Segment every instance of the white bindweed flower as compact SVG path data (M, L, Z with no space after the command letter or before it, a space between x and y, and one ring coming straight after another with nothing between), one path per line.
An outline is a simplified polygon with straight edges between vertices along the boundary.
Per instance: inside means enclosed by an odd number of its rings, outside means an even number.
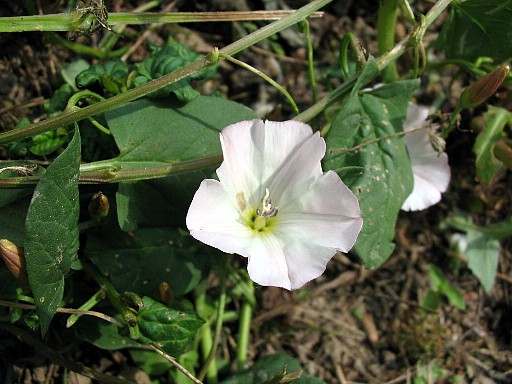
M446 153L438 153L434 149L429 138L428 129L423 129L405 135L404 139L408 150L411 163L414 180L414 185L412 193L408 196L402 207L402 210L410 211L423 210L439 202L441 198L441 193L446 191L450 180L450 169ZM427 118L429 112L427 108L410 103L408 107L407 116L404 125L404 131L409 131L429 125Z
M325 141L317 131L314 135L310 126L296 121L278 122L250 120L233 124L223 129L220 136L224 160L217 170L219 181L207 179L202 182L192 201L186 220L187 227L194 238L228 253L235 253L248 258L248 271L252 280L261 285L297 289L324 272L327 264L337 251L348 252L354 244L362 226L362 220L357 199L334 171L323 173L320 162L326 151Z

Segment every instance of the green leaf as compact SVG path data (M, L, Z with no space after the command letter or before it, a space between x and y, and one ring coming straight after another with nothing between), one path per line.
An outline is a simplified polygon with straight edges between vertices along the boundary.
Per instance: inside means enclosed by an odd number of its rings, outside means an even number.
M62 299L64 290L64 279L70 271L71 265L77 260L78 240L79 234L77 225L79 212L79 202L78 183L80 156L80 137L78 129L75 129L73 138L64 152L53 161L39 182L35 189L27 215L26 224L25 252L29 282L34 295L37 313L41 323L41 333L44 335L48 329L51 320Z
M409 80L392 83L362 94L355 94L347 100L334 120L326 137L327 147L327 154L324 160L324 168L338 172L345 182L357 196L361 207L363 222L363 227L355 246L355 250L362 261L368 268L376 268L386 260L394 249L393 241L397 215L404 201L411 191L413 182L412 172L406 147L401 137L379 139L402 131L409 101L419 84L419 80ZM373 142L353 151L336 153L330 151L350 148L369 142Z
M256 118L253 111L237 103L214 97L200 96L185 105L173 98L155 100L143 99L125 105L105 113L110 129L121 152L112 165L126 169L148 165L159 165L191 160L217 155L221 153L219 133L225 126L243 120ZM121 184L118 195L118 216L121 227L125 230L134 230L140 225L171 225L183 222L184 214L175 215L176 211L188 206L196 189L205 177L205 173L201 171L152 181ZM151 223L154 217L158 224Z
M119 328L114 324L89 316L82 316L75 325L74 328L77 335L80 339L90 343L101 349L108 350L115 350L133 347L141 347L140 343L137 342L128 337L119 334Z
M82 59L78 59L70 63L65 63L62 65L61 74L66 83L72 87L76 92L78 89L76 86L76 78L78 74L90 67L90 64L86 61Z
M504 109L489 105L489 109L484 115L484 119L485 127L483 131L479 133L474 143L473 150L476 156L476 168L477 176L483 184L490 184L496 174L503 166L502 162L494 156L494 146L497 141L506 137L504 130L507 125L512 125L512 113Z
M512 56L512 46L510 42L512 38L512 31L510 27L510 20L512 20L512 2L501 0L469 0L453 2L449 19L445 24L436 43L436 48L443 49L448 59L463 59L473 61L481 57L490 57L500 62Z
M436 310L438 309L440 305L441 299L439 292L433 291L434 290L429 290L423 299L422 304L423 307L428 308L432 310Z
M138 75L134 80L134 85L139 86L177 70L198 60L202 56L190 50L185 46L176 42L171 37L163 47L149 46L152 51L151 56L145 59L137 65ZM190 82L192 80L208 79L214 76L216 69L211 67L210 69L200 72L169 85L152 93L149 97L162 97L167 96L173 92L181 102L189 102L200 94L191 87Z
M177 230L168 227L152 228L146 228L127 234L114 225L109 225L89 234L85 249L85 255L95 264L102 274L108 276L112 284L121 292L128 291L135 292L140 295L153 294L158 291L159 283L166 282L171 286L175 296L180 296L190 291L199 283L203 271L208 267L208 258L198 254L187 244L189 238L181 235Z
M68 133L66 129L59 128L59 129L51 131L44 132L33 137L31 142L29 145L29 149L31 153L37 156L44 156L48 155L52 153L63 145L67 140Z
M90 86L97 82L99 82L104 89L117 95L126 90L127 86L127 79L131 70L130 66L118 59L92 65L88 68L80 73L76 76L76 84L78 88L85 88Z
M487 293L492 289L497 271L500 251L500 245L499 241L491 238L475 230L470 230L467 232L468 240L467 248L465 254L468 260L468 267L478 279Z
M164 178L139 182L133 182L120 183L118 192L116 195L119 224L123 231L134 231L141 226L161 226L182 227L192 198L201 181L207 178L213 178L214 169L208 169Z
M465 310L465 305L464 298L461 292L454 286L450 284L446 284L441 287L440 293L444 294L447 298L450 304L457 308L461 310Z
M75 92L75 89L69 84L65 83L58 88L53 94L49 101L45 102L44 107L45 110L48 115L52 115L52 114L64 111L67 105L68 101Z
M447 227L447 226L464 232L477 231L485 235L494 239L501 240L506 238L512 236L512 218L506 219L500 222L492 224L482 227L477 226L473 224L470 217L466 217L458 215L458 216L449 217L442 222L440 228L443 229Z
M133 349L129 351L131 359L133 360L138 367L148 374L152 376L161 376L165 374L174 367L169 361L159 354L153 351L143 350L137 349Z
M178 311L145 296L143 299L144 306L139 310L137 317L138 326L142 336L141 341L147 343L153 342L160 346L165 352L172 356L179 356L185 349L187 345L192 339L200 328L205 322L194 311Z
M106 112L105 117L121 153L117 159L119 166L129 167L129 162L157 165L196 159L221 154L219 132L227 125L243 120L256 118L254 112L248 108L234 102L215 97L205 96L199 96L191 102L184 104L173 98L155 100L147 99L138 100Z
M221 384L251 384L274 383L278 383L281 381L275 381L275 379L282 375L283 368L286 367L286 371L290 373L299 371L303 371L303 369L297 360L287 355L280 354L266 356L260 359L250 368L242 372L236 374L221 382ZM319 379L313 377L303 373L302 372L301 377L291 382L298 384L325 384L325 382Z
M464 309L465 305L463 296L458 289L451 285L443 273L439 268L432 264L429 264L429 275L433 293L437 292L446 296L450 304L459 309Z
M370 56L358 77L356 82L351 92L350 97L354 97L362 88L366 84L367 84L376 77L379 73L378 65L374 57Z

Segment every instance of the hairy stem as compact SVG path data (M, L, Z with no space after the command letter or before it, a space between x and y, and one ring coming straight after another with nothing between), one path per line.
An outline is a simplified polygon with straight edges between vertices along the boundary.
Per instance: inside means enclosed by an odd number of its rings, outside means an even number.
M72 112L65 112L59 115L21 129L13 130L0 134L0 144L25 138L63 126L106 111L120 105L139 98L189 76L202 71L216 64L220 58L217 54L213 59L211 54L191 64L141 86L103 101ZM219 50L219 54L231 56L270 36L299 22L333 0L316 0L293 12L288 16L274 22L246 36Z
M419 39L421 40L426 30L439 16L448 6L453 0L439 0L429 11L421 24L405 37L395 46L389 51L377 59L377 66L380 71L393 61L402 56L409 46ZM355 75L337 88L317 103L294 118L296 120L306 122L312 119L320 113L327 107L336 101L340 98L349 94L359 75ZM373 79L367 79L367 83Z

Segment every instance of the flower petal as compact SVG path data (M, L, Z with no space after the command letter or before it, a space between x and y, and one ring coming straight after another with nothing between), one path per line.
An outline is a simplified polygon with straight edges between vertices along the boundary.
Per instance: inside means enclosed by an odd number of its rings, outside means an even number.
M261 201L265 190L268 186L268 180L301 144L312 135L312 129L307 125L296 121L275 122L256 120L238 122L224 128L221 134L221 142L224 156L224 160L217 172L219 179L225 188L231 190L233 195L243 191L247 203L251 206L257 206Z
M272 286L284 288L289 290L293 288L288 273L288 267L287 260L283 251L283 245L275 235L267 235L255 238L248 250L248 263L247 270L252 281L264 286Z
M205 179L201 184L193 199L187 214L186 223L188 229L193 237L209 245L219 249L227 253L237 253L241 255L247 255L245 250L249 245L252 235L246 226L240 223L240 214L237 208L234 206L219 182L215 180Z
M270 191L274 204L280 208L284 208L291 201L295 200L307 190L315 180L322 176L321 160L325 154L326 145L324 140L317 131L316 133L306 139L283 163L271 177L266 184Z
M414 129L419 128L427 124L427 119L429 114L429 110L428 108L411 103L409 103L408 108L407 115L404 124L404 131L408 131Z
M413 190L402 206L402 210L411 211L426 209L440 201L441 197L441 193L446 191L450 180L451 173L446 153L439 154L433 149L429 139L427 130L422 130L405 135L404 139L409 153L414 179L414 185ZM404 128L405 132L417 128L427 125L428 109L409 104L408 114Z
M335 172L329 171L321 177L298 199L283 208L279 213L276 231L284 236L293 237L323 247L328 247L347 253L353 246L362 227L362 220L358 201L356 197L342 181Z
M320 247L316 244L312 244L302 240L297 241L297 238L290 238L285 247L284 252L285 253L288 267L288 275L290 282L290 290L298 289L308 282L318 277L324 273L327 264L336 253L335 249L327 247Z

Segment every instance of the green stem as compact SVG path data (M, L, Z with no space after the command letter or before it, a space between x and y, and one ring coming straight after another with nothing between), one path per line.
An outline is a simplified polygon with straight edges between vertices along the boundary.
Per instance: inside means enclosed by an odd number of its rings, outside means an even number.
M222 155L219 155L183 162L161 165L148 166L148 163L141 163L139 168L131 169L123 169L122 159L113 159L80 165L80 169L79 184L117 183L124 181L134 181L151 179L169 176L201 169L222 163ZM20 177L0 178L0 189L7 188L13 188L34 187L39 181L42 176L29 176L27 177Z
M250 327L252 316L252 312L253 302L248 298L244 298L244 301L242 305L241 310L239 324L238 342L237 349L237 367L238 371L243 371L246 367L247 359L249 342L250 334ZM251 280L248 279L247 284L248 284L252 295L254 288L254 286Z
M199 316L206 320L206 323L201 327L199 335L200 335L200 346L202 354L205 358L205 361L207 361L214 347L214 343L211 329L211 325L209 320L210 316L206 306L206 281L203 280L197 287L195 291L196 293L195 308ZM218 382L218 372L215 359L211 358L207 366L205 365L198 376L198 379L202 381L205 375L208 379L208 382L214 384Z
M138 12L121 12L108 14L108 22L110 26L123 25L138 25L156 23L185 23L208 22L243 21L258 20L278 20L289 16L293 11L285 11L259 11L241 12L237 11L229 12L188 12L166 13ZM82 14L79 10L68 13L42 15L22 16L4 17L0 18L0 32L7 32L50 31L87 32L86 27L90 27L90 22L94 19L93 15L86 12Z
M83 304L78 309L78 310L83 311L88 311L104 299L105 292L103 288L102 288L97 292ZM82 315L83 314L74 314L70 315L66 323L66 328L69 328L75 324Z
M113 51L109 51L103 50L88 46L76 43L72 41L62 38L56 34L49 32L45 33L45 38L48 42L61 45L71 50L76 53L83 55L87 55L101 59L105 59L113 57L117 57L122 55L129 49L128 45L117 50Z
M286 89L279 84L267 75L261 71L249 65L228 55L219 54L219 58L220 57L240 66L245 69L261 77L274 87L280 91L287 99L291 105L295 113L299 115L299 110L293 98Z
M24 128L13 130L0 134L0 144L29 137L46 131L54 129L60 126L69 124L106 111L127 102L137 99L182 79L206 69L216 64L218 60L212 60L210 55L207 56L191 64L141 86L101 102L86 107L76 112L67 112ZM227 55L231 56L264 39L304 19L314 12L332 1L333 0L315 0L285 17L259 29L248 35L219 50L219 54Z
M377 58L377 66L380 71L393 61L400 57L414 41L421 40L426 30L439 16L448 6L453 0L439 0L430 10L425 17L422 24L416 28L399 42L396 46L385 54ZM305 122L309 121L322 112L327 107L336 101L340 98L349 94L352 88L358 79L357 73L317 103L295 117L294 120ZM367 79L364 85L373 79Z
M213 370L209 369L212 365L216 367L215 358L220 339L221 332L223 323L225 306L226 302L226 280L223 271L220 271L220 291L218 301L216 320L214 335L210 351L204 365L201 370L197 376L198 379L202 381L208 373L208 383L215 383L217 378L217 369ZM215 381L210 380L214 377Z
M317 97L316 80L314 70L313 50L313 46L310 31L309 23L306 19L302 23L307 45L308 72L310 80L311 85L312 97L312 104L315 104L317 101Z
M120 33L125 29L126 25L120 25L113 29L114 33L110 32L105 34L98 44L99 49L103 52L107 52L111 51L121 36ZM155 1L150 1L134 9L134 12L144 12L156 7L161 4L165 0L153 0Z
M381 0L378 14L377 29L378 50L379 55L383 55L395 46L395 36L397 16L398 4L398 0ZM396 62L394 61L388 64L382 71L382 78L384 82L391 82L397 80L399 77L396 66Z
M128 326L131 338L135 340L139 339L140 335L135 314L122 300L122 296L115 288L107 278L97 271L95 267L87 262L82 263L85 272L90 275L106 293L109 300L113 306L121 315Z

